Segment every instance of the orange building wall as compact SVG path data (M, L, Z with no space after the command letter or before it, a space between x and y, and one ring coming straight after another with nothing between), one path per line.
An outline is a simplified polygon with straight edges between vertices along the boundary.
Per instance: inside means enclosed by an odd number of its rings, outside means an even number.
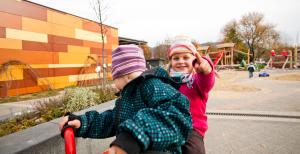
M98 77L96 72L90 70L84 74L79 74L85 65L89 56L102 61L100 29L99 25L95 22L66 13L59 11L27 1L5 0L0 0L0 65L12 60L17 60L30 65L33 70L38 74L38 78L33 78L30 69L19 66L10 66L7 71L10 75L6 73L0 74L0 96L11 96L41 91L48 81L54 89L75 85L83 80L96 80ZM105 26L107 32L105 35L105 58L107 66L111 66L111 52L118 44L118 31L115 27Z

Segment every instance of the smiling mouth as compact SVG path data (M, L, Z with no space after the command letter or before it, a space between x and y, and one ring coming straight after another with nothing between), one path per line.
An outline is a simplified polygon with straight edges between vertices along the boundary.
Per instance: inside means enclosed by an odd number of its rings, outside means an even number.
M187 68L187 66L179 66L176 68L182 69L183 68Z

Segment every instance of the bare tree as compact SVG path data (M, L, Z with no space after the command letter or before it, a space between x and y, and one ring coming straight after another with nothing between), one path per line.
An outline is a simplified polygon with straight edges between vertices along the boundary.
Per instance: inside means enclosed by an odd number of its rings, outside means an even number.
M240 37L245 43L248 47L252 55L251 57L251 61L254 61L255 55L255 50L264 48L270 44L268 43L276 42L274 41L279 39L279 35L277 31L274 29L275 27L274 25L268 24L263 23L263 21L264 15L256 12L252 12L254 13L249 13L243 16L241 20L240 21L239 29L238 29Z
M152 53L153 51L154 58L168 59L167 57L167 53L170 46L170 45L162 43L160 44L158 44L155 48L154 46Z
M223 41L227 42L240 43L243 41L240 38L238 31L238 24L236 20L233 20L231 21L225 25L225 26L222 31L223 36L223 38L224 36Z
M252 60L253 62L256 57L260 58L259 57L264 54L264 52L271 48L274 44L278 42L279 38L279 33L274 29L275 27L274 25L265 23L263 22L264 16L263 14L255 12L251 12L241 17L243 18L238 22L234 20L229 22L223 29L224 41L230 41L237 44L239 48L245 48L245 45L250 50L251 56L251 62Z
M147 44L143 44L139 46L143 49L145 58L146 60L151 59L151 55L152 57L151 53L150 48Z
M106 20L106 18L105 13L108 8L104 0L95 0L94 3L91 3L93 9L95 13L97 22L100 28L101 42L102 49L101 47L102 66L101 66L103 73L102 87L104 87L106 83L107 78L106 75L107 70L107 65L105 61L105 36L106 38L107 29L104 23ZM99 60L97 65L100 66ZM99 77L100 79L100 76Z
M193 38L192 43L195 47L196 49L200 47L200 45L199 41L198 41L194 39Z
M158 42L156 46L153 49L152 47L153 58L159 58L167 60L168 59L167 54L168 51L170 46L174 41L174 38L168 37L166 39L161 42Z
M239 26L238 22L235 20L233 20L226 24L222 31L223 37L223 41L226 42L235 43L235 47L237 50L247 52L247 47L241 38L241 37L238 30Z

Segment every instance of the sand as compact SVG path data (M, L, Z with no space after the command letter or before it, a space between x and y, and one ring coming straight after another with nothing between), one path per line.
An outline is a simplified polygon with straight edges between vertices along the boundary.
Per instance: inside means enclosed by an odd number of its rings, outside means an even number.
M254 86L249 85L245 84L242 84L237 81L239 78L243 78L248 79L248 75L247 72L243 71L240 71L228 70L226 71L222 71L218 72L218 73L220 77L218 78L216 78L215 87L214 85L213 91L225 91L244 92L249 92L258 91L261 89Z
M278 80L293 81L300 81L300 72L295 73L287 74L275 76L272 77L272 76L268 79L274 80Z

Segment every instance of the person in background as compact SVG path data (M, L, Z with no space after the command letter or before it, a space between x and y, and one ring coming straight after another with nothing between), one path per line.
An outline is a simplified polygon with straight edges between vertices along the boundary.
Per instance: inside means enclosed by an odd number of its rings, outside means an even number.
M255 70L255 65L254 67L253 62L252 62L248 65L247 69L249 73L249 78L252 78L253 76L253 74Z
M75 137L92 138L106 138L116 136L116 139L110 144L110 148L104 152L112 154L137 154L148 151L155 151L154 153L164 152L181 154L181 146L185 143L189 133L191 132L192 126L191 117L189 111L190 104L185 96L178 91L179 85L173 81L165 70L161 68L146 71L146 64L142 49L134 45L121 45L112 52L112 75L116 88L120 90L120 95L115 102L114 108L100 113L96 111L90 111L81 116L71 115L63 118L60 124L62 130L65 124L75 127Z

